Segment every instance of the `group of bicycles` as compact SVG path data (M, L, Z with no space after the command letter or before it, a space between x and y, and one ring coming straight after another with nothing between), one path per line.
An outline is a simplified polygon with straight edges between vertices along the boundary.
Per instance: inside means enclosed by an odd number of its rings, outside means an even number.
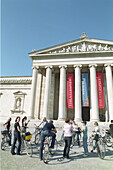
M26 152L27 155L31 157L33 152L31 140L32 136L31 134L27 132L26 134L21 134L21 152L20 150L21 153ZM1 150L4 150L9 147L9 139L10 141L9 137L9 133L12 138L12 131L7 132L9 131L1 131L1 136L2 134L1 141ZM16 147L17 149L17 146Z
M31 135L30 133L26 133L26 135L22 135L21 153L24 152L26 152L27 155L31 157L33 153L33 150L32 145L34 143L36 145L40 146L41 136L41 130L43 129L39 128L35 123L35 130L33 134ZM112 145L112 139L108 130L102 130L102 132L99 136L96 145L97 151L99 158L104 159L106 152L106 146L109 147L113 146ZM43 144L43 159L44 163L48 163L50 156L50 155L54 155L56 153L58 146L64 146L64 137L62 133L61 139L58 143L56 139L55 142L54 149L50 149L52 138L51 136L46 136L45 140ZM1 135L2 133L1 145L1 149L4 150L5 150L6 147L8 147L9 137L8 138L8 133L4 133L2 130ZM94 137L92 134L89 138L88 145L89 143L89 149L93 148ZM74 136L72 141L72 146L71 148L76 145L77 145L77 140L76 136ZM34 136L34 140L31 144L31 139L33 135ZM11 137L12 135L11 130L10 133ZM81 133L79 139L81 140Z

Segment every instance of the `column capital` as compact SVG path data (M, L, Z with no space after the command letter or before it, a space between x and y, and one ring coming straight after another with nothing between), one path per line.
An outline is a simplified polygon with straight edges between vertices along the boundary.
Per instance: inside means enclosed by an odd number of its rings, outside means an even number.
M96 64L89 64L89 68L94 67L96 68L98 65Z
M76 65L72 66L75 68L80 67L78 68L82 68L82 65Z
M46 66L45 65L45 69L49 68L52 69L54 67L50 65Z
M62 69L60 68L65 68L66 70L67 66L68 65L60 65L59 68Z
M104 64L104 67L113 66L113 64L111 63L108 63Z
M36 69L39 70L39 67L37 66L33 66L32 69Z

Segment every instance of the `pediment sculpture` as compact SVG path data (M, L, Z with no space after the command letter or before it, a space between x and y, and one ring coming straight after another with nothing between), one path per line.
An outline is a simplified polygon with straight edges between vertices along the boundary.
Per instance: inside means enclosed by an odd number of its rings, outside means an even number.
M84 42L79 44L78 44L65 47L63 47L63 48L48 52L51 54L52 52L52 54L55 53L68 53L83 52L88 52L103 51L113 51L113 47L107 44L92 44Z

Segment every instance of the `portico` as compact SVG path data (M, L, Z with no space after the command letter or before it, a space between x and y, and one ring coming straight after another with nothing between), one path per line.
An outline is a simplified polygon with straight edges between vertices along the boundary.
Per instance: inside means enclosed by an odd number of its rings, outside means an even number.
M35 50L29 54L29 55L33 61L33 74L32 81L31 100L31 104L29 116L32 118L41 119L45 117L61 121L68 117L78 122L83 120L92 121L105 121L108 117L108 121L109 120L113 119L113 73L112 69L113 65L113 42L109 41L100 40L92 39L88 38L84 33L79 39L71 42L59 45L42 50L37 51ZM74 101L74 108L67 108L67 76L69 73L74 74L74 88L72 92L74 96L73 103ZM83 101L83 86L82 82L81 77L85 72L88 77L88 86L87 84L89 94L88 98L89 102L87 106L84 106L82 102ZM97 81L98 75L97 73L101 73L102 75L103 84L102 85L105 107L99 107L99 101L101 102L99 97L100 93L98 90L98 85Z

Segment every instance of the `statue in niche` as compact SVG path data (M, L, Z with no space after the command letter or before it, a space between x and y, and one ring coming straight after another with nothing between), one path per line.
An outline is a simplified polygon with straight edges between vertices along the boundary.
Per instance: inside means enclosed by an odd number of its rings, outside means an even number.
M76 44L75 46L72 46L72 52L76 52L77 48Z
M81 51L85 52L86 51L86 47L85 42L84 42L81 47Z
M21 110L21 98L18 98L16 101L16 110Z

